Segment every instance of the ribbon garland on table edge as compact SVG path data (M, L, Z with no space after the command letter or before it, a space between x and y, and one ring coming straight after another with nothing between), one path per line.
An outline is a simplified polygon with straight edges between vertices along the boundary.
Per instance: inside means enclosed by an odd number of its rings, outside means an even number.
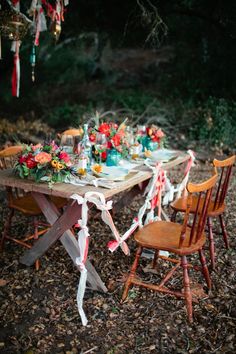
M124 253L127 255L129 254L129 249L124 239L120 236L118 231L115 226L109 211L112 207L112 201L106 202L105 198L103 194L98 192L86 192L83 198L76 194L71 195L71 199L75 199L82 209L81 218L78 222L80 229L78 233L78 244L80 252L80 256L76 258L75 263L80 267L81 273L77 294L77 302L79 313L81 317L82 323L85 327L87 324L87 319L83 309L83 300L86 286L87 274L87 270L85 264L87 259L88 251L88 243L89 231L87 226L88 214L88 202L96 205L97 209L102 211L102 221L109 226L115 238L118 245L120 245ZM132 230L133 230L138 227L138 223L136 221L135 228L133 225Z
M174 196L177 192L176 199L180 198L181 195L183 191L185 191L187 183L188 183L189 175L191 169L194 165L195 158L195 154L192 150L188 150L187 152L190 156L190 158L188 160L186 168L185 167L184 177L181 183L176 186L172 185L169 179L170 178L166 178L166 182L165 189L166 192L164 196L162 204L165 205L167 205L174 200Z
M160 180L159 176L164 176L158 172L160 172L160 165L158 164L155 168L151 167L155 175L151 179L144 193L147 195L145 207L140 209L138 217L134 218L132 225L121 237L114 223L111 215L109 211L112 207L112 201L106 202L104 195L98 192L88 192L82 197L76 194L71 195L71 199L75 199L82 209L81 217L76 224L80 227L78 234L78 243L80 255L74 262L79 266L81 273L77 294L77 304L82 323L85 327L87 324L87 319L83 309L83 300L86 287L87 271L85 264L87 259L88 251L88 244L89 231L87 226L88 216L88 203L94 204L102 213L101 215L103 222L109 226L115 238L115 240L109 242L108 247L111 252L113 252L120 246L123 252L127 255L129 255L129 249L125 241L138 227L142 227L142 219L147 208L151 208L151 214L148 214L145 223L149 220L149 222L154 209L157 204L160 209L160 203L159 203L161 194L164 184L164 179ZM157 192L158 194L158 199L154 199Z
M121 237L114 223L111 215L109 211L112 209L112 201L106 202L104 195L98 192L86 192L84 197L74 194L70 197L73 199L80 205L82 210L81 215L81 219L78 220L77 224L80 228L78 235L78 243L80 256L76 258L75 263L79 266L81 273L80 279L77 292L77 303L78 309L81 319L83 325L86 326L88 321L83 308L83 300L86 288L87 274L87 270L85 264L87 259L89 244L88 240L89 234L89 230L87 226L88 216L88 203L94 204L101 212L101 216L104 223L109 226L115 239L116 240L109 241L107 245L109 250L113 252L120 246L123 252L127 255L129 255L129 249L126 240L137 228L143 227L143 217L147 210L150 209L146 216L144 224L147 224L161 219L161 204L162 195L167 185L167 193L169 193L170 185L166 176L166 172L162 169L162 162L153 167L145 160L145 164L153 171L153 175L148 184L144 192L146 198L143 206L139 209L138 216L134 219L130 228ZM174 192L182 193L188 181L190 170L194 163L195 157L194 153L189 149L188 153L190 156L184 174L184 179L176 189L170 193L174 196ZM158 215L154 218L154 210L157 206L158 211Z

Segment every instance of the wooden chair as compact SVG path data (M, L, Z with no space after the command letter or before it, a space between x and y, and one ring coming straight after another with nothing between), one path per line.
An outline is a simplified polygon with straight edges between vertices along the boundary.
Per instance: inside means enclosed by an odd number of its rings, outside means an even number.
M221 161L216 159L213 160L213 166L217 169L221 169L221 171L218 184L215 192L212 196L209 206L207 222L209 233L210 255L212 268L215 269L215 247L213 234L212 227L212 218L219 217L224 242L226 248L229 248L229 243L227 234L223 218L223 214L226 208L225 199L227 192L228 188L233 165L235 162L235 155L231 156L231 157ZM171 204L171 208L174 210L172 215L171 220L174 221L178 212L183 212L186 210L187 204L186 205L187 199L184 197L178 199ZM193 203L190 212L195 213L197 203L197 199L193 199Z
M10 211L5 223L0 244L0 250L3 251L4 243L5 239L8 239L26 248L31 248L31 244L28 242L34 239L38 239L38 237L46 232L50 226L47 224L39 221L38 218L42 213L40 209L30 193L26 193L21 190L17 188L6 187L8 209L9 207ZM15 238L9 235L12 219L16 210L21 213L28 217L33 217L34 233L21 239ZM18 156L22 150L22 146L12 146L0 151L0 169L13 168ZM66 200L64 198L56 197L51 197L51 199L58 209L62 208L66 204ZM36 269L39 270L39 262L37 259L36 264ZM42 230L38 230L40 226L44 226Z
M200 258L202 272L205 278L208 288L211 289L211 282L205 258L203 252L203 248L206 238L204 232L204 228L207 216L207 211L211 196L212 190L217 180L217 175L215 175L208 180L200 184L196 184L188 183L187 189L189 193L187 199L187 208L185 214L183 225L169 221L156 221L145 226L135 234L135 239L138 244L138 247L133 265L125 285L123 294L122 301L126 300L130 286L135 285L180 297L185 299L189 321L193 322L192 295L188 272L189 265L187 261L187 256L198 253ZM155 253L152 265L155 269L158 258L162 258L175 264L173 268L167 273L159 285L147 283L139 279L135 276L136 271L143 248L154 249ZM166 282L173 276L175 272L181 265L183 272L183 277L184 291L179 291L166 287ZM193 198L196 194L198 198L198 204L193 219L191 228L189 225L190 213ZM158 255L160 250L174 253L177 259L170 258ZM200 208L200 200L202 204Z
M60 145L66 145L68 143L68 139L71 140L70 145L74 147L76 144L76 137L81 137L83 134L83 130L82 128L76 129L77 128L72 128L67 130L66 130L59 134L58 135L58 136L60 140Z

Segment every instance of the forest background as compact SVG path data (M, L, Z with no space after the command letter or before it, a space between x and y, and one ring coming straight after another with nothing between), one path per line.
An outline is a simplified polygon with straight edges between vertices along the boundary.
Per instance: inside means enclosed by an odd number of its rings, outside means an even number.
M32 37L29 33L23 41L20 52L21 60L21 81L20 98L11 97L11 75L13 64L13 54L10 50L10 42L3 39L2 48L3 58L0 62L0 110L2 141L8 139L9 127L11 131L11 139L18 139L18 131L22 125L34 135L38 129L45 132L45 126L40 123L32 126L32 121L43 122L53 129L62 130L70 126L78 126L97 111L100 115L110 110L112 116L129 116L130 120L142 122L149 119L161 126L179 147L185 147L194 141L196 147L210 146L214 149L227 153L235 148L236 124L236 73L235 69L236 57L236 1L188 0L168 1L132 0L125 1L115 0L70 0L59 40L56 44L50 32L42 32L36 55L35 83L31 79L30 55L32 48ZM21 1L21 11L26 14L31 1Z

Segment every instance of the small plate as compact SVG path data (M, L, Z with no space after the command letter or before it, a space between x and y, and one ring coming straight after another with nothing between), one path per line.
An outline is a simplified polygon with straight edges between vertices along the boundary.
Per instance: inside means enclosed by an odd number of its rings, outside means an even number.
M129 170L118 166L102 166L102 172L99 173L94 170L92 165L91 169L93 173L96 177L103 178L110 180L116 181L120 181L125 179L129 172Z
M159 150L153 151L150 157L148 158L152 161L159 162L167 162L176 158L177 156L178 158L178 152L173 150L161 149Z

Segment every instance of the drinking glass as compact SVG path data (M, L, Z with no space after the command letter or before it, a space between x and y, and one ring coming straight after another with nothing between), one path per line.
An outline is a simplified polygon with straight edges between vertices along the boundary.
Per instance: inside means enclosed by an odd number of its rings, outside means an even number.
M96 136L95 144L95 148L99 155L99 161L101 165L102 160L101 156L104 151L106 150L107 146L107 139L105 134L101 133L97 133Z
M61 143L60 144L63 148L64 151L70 154L74 153L73 152L74 144L74 137L70 135L62 135L61 139Z

